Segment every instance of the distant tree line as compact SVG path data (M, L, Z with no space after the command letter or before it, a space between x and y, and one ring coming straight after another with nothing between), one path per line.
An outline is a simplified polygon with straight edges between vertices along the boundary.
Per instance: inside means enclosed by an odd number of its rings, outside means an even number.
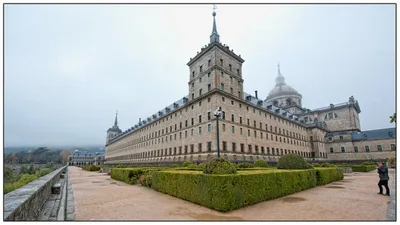
M41 147L31 152L22 151L15 153L10 153L6 155L4 155L4 161L5 163L28 164L45 164L49 162L52 162L58 164L65 164L68 162L68 158L70 154L70 152L66 150L58 150L54 151L45 147Z
M53 163L54 162L50 162L42 166L36 166L32 164L28 166L23 165L19 170L19 172L14 172L13 168L9 166L4 165L4 180L3 193L5 194L25 185L45 175L46 175L59 168L60 166Z

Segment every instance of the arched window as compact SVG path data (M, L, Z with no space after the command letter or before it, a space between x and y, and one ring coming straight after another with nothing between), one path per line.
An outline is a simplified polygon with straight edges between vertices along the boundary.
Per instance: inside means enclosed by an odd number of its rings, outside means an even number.
M288 106L292 104L292 101L289 97L286 101L286 105Z

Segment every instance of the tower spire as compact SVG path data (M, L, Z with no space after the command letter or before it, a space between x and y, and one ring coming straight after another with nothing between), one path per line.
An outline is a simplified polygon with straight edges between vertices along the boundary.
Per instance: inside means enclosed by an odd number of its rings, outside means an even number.
M118 126L117 115L118 117L118 111L116 111L116 115L115 119L114 126Z
M213 14L212 12L213 18L213 26L212 33L210 37L210 43L218 42L219 44L219 35L217 31L216 22L215 18L216 14L215 9L217 8L215 4L213 6Z
M276 80L275 78L276 83L276 86L283 85L285 84L285 79L283 75L282 75L280 70L280 66L279 61L277 66L278 68L278 74Z

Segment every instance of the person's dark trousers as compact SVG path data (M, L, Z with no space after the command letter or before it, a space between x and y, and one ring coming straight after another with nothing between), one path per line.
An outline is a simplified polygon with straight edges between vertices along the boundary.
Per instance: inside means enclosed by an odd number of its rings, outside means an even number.
M388 185L388 180L380 180L378 184L380 192L378 193L383 194L383 190L382 187L383 185L386 189L386 194L389 195L390 195L390 191Z

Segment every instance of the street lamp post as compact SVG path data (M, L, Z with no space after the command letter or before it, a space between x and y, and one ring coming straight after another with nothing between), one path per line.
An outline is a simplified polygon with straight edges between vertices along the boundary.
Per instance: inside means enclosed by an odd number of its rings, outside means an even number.
M219 108L216 110L214 114L216 118L216 122L217 136L217 157L220 158L220 152L219 137L219 118L221 115L221 107L217 107Z

